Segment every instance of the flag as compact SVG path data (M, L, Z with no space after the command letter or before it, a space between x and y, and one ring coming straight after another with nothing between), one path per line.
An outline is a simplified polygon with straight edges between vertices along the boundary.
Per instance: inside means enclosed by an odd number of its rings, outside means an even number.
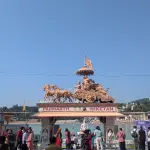
M89 69L93 70L92 61L89 59L85 58L85 63L89 68Z
M23 112L27 111L26 110L26 106L24 102L23 108Z

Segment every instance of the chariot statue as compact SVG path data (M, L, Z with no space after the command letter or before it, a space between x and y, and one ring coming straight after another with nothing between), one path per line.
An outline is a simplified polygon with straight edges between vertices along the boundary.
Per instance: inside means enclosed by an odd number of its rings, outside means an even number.
M80 100L82 100L82 102L85 102L92 103L97 101L102 103L106 103L108 102L113 103L115 101L112 97L108 95L108 90L106 90L99 84L94 82L96 81L93 80L88 78L90 77L87 76L94 75L94 72L92 62L91 60L85 57L85 65L75 73L78 75L79 75L83 76L83 80L82 84L81 89L76 90L76 91L73 96L75 97L73 98L76 98Z
M116 100L108 94L108 89L105 90L99 83L95 83L95 81L89 78L90 75L94 75L94 72L92 62L91 60L85 57L85 63L83 67L78 70L77 70L76 74L82 76L83 76L83 78L82 82L78 81L78 84L74 87L74 91L73 93L67 90L61 89L56 86L57 85L53 85L45 84L43 88L43 89L45 92L44 100L45 98L45 100L50 97L51 97L55 98L53 100L55 103L57 98L57 102L60 102L61 97L62 98L66 100L67 100L68 98L70 103L73 99L77 99L80 101L88 103L100 102L101 103L112 103Z

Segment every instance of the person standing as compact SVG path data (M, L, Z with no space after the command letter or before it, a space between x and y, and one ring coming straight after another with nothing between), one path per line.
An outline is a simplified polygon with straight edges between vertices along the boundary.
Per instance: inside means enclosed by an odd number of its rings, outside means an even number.
M27 135L27 131L24 127L23 131L22 142L22 150L28 150L27 143L28 133Z
M125 140L126 136L124 132L123 133L122 128L120 128L116 136L119 142L119 144L120 150L126 150L125 145Z
M33 138L34 135L31 128L28 129L28 133L27 144L28 150L34 150L33 142L34 136Z
M144 131L142 126L141 125L139 132L138 131L139 139L139 149L141 150L145 150L145 146L146 136L145 131Z
M89 130L85 130L84 132L83 141L83 150L91 150L90 143L91 135L89 134Z
M103 150L102 139L102 135L103 135L101 130L99 126L97 126L95 132L94 130L94 135L96 138L96 144L97 150L99 150L99 144L101 148L101 150Z
M5 140L6 140L5 136L0 136L0 150L9 150L8 144L5 144Z
M16 138L17 142L16 147L17 148L21 150L22 141L22 137L23 133L22 130L25 128L23 127L22 127L18 130Z
M70 150L71 148L71 136L70 132L66 127L65 131L66 143L66 150Z
M9 129L5 129L7 130L4 132L5 139L5 143L8 144L9 144L8 141L8 133Z
M4 133L5 138L7 138L9 129L6 129L6 131Z
M74 148L75 150L78 146L78 138L74 135L76 134L73 134L71 142L73 150Z
M90 150L92 150L92 136L93 136L90 129L87 130L89 130L89 134L90 140L89 139Z
M58 128L56 135L56 145L59 147L61 147L62 141L62 137L61 128Z
M139 149L138 148L138 133L137 128L138 127L134 126L132 131L131 132L131 136L133 137L135 150Z
M78 135L82 136L81 137L81 149L83 149L84 145L83 141L84 135L84 131L80 129L80 132L78 132Z
M9 128L8 135L8 143L10 150L14 150L15 144L15 135L14 135L12 130L10 129Z
M61 150L61 148L56 145L56 137L52 137L50 141L51 144L44 150Z
M148 150L150 150L150 127L148 127L148 134L147 132L148 136Z
M92 149L94 149L95 145L94 143L95 139L94 132L92 135Z

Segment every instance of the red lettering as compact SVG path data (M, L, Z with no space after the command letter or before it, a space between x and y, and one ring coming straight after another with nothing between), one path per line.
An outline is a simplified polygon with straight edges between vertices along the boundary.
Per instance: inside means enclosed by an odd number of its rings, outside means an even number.
M69 111L69 107L66 107L66 111Z
M102 107L99 107L99 110L102 111Z
M110 111L113 111L114 110L113 107L110 107Z
M110 111L110 108L108 107L106 107L106 111Z
M44 107L43 110L47 111L48 109L48 107Z
M99 109L100 108L96 107L96 111L99 111Z
M115 111L117 109L114 107L110 107L110 109L111 111Z
M90 111L94 111L96 109L94 107L90 107Z

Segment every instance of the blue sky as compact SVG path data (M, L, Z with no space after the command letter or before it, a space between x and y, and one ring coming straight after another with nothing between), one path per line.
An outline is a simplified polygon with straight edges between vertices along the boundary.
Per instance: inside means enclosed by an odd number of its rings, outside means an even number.
M86 54L92 61L96 71L95 76L91 77L97 82L101 83L105 88L110 87L110 94L115 97L117 102L124 102L150 96L150 76L125 76L128 75L150 75L149 59L150 57L150 1L132 0L127 0L123 1L117 0L97 0L93 1L89 0L52 0L54 1L46 0L27 0L23 1L17 0L0 1L0 105L5 105L9 106L16 104L22 105L25 99L27 105L35 105L39 100L43 99L44 92L42 90L44 83L57 84L59 87L68 89L73 87L81 77L75 76L76 70L83 66L83 59ZM58 76L61 74L67 74L67 76Z

